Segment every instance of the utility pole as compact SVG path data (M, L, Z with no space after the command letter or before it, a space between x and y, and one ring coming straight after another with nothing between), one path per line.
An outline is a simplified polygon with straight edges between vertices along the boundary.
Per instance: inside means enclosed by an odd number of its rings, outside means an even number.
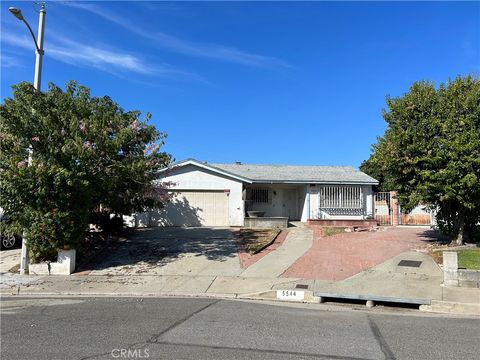
M42 66L44 50L43 49L44 39L45 21L46 11L45 7L45 3L43 3L41 8L39 12L38 37L36 44L36 56L35 69L34 82L34 86L37 91L41 91L41 84Z
M46 4L42 3L39 13L38 34L37 40L30 26L24 17L20 9L13 7L9 7L9 11L19 20L23 22L27 27L32 37L35 47L36 59L35 63L34 84L33 82L34 87L37 91L41 91L41 86L42 64L44 52L43 48L44 40L45 21L46 11ZM28 251L25 236L26 232L24 231L22 238L21 263L20 266L20 274L24 275L28 270ZM32 162L33 149L29 145L28 154L28 166L31 166Z

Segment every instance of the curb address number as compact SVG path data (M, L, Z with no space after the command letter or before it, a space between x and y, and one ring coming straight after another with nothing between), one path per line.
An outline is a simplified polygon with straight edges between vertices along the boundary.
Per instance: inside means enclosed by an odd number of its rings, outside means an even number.
M290 290L277 290L277 299L286 300L304 300L305 295L304 291Z

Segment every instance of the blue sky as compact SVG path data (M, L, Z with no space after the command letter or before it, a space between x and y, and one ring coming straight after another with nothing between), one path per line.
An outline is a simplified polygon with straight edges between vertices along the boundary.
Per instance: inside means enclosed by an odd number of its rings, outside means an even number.
M109 95L125 109L152 113L152 124L169 135L164 148L178 160L190 157L213 162L228 162L339 165L358 165L369 156L371 144L386 130L381 114L386 95L397 96L405 92L414 80L430 80L438 84L458 75L480 73L480 2L192 2L48 2L46 23L44 68L42 90L51 82L63 87L70 78L91 88L94 95ZM9 5L19 7L36 32L38 15L32 2L1 2L1 99L11 95L10 86L21 81L32 81L35 55L26 27L8 12Z

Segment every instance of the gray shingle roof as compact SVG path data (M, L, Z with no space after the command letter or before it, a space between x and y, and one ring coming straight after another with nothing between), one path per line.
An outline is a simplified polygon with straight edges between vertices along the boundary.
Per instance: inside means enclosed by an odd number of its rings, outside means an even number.
M205 165L245 178L252 180L254 182L262 182L293 183L297 182L306 183L334 183L339 184L343 183L350 184L378 184L378 181L357 169L350 166L306 166L284 165L265 165L243 164L227 164L205 163Z

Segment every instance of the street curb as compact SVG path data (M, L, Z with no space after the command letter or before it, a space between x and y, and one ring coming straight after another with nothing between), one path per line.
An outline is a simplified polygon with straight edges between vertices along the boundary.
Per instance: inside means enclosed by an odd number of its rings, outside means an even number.
M314 296L313 291L304 290L305 296L303 300L283 300L277 298L277 290L268 290L250 293L215 293L203 292L199 293L179 292L116 292L86 292L64 291L60 292L50 291L29 291L29 287L16 285L9 288L3 288L0 292L0 296L65 296L118 297L173 297L177 296L215 298L236 299L249 299L287 302L308 303L319 303L319 298Z
M429 312L442 313L453 314L457 314L474 315L480 317L480 303L465 303L445 301L436 300L432 300L430 305L420 305L420 311Z
M93 292L89 293L79 292L41 292L33 291L33 292L22 290L18 287L12 287L10 292L3 291L0 293L0 297L8 296L13 297L20 297L24 296L29 297L37 296L56 297L66 296L69 297L73 296L84 297L144 297L148 298L163 297L181 297L204 298L236 299L249 300L275 301L293 303L320 303L319 298L315 297L312 291L305 291L305 296L304 300L286 300L278 299L276 290L270 290L261 292L247 293L193 293L171 292L166 293L158 292L159 293L131 292L122 293L116 292Z
M274 301L292 303L316 303L316 304L320 303L320 298L316 297L313 292L314 291L306 290L295 289L295 291L303 291L305 295L303 300L297 300L291 299L293 300L279 299L277 296L277 290L271 290L260 292L248 293L242 294L238 294L236 298L241 299L261 300L270 301Z
M18 291L18 287L13 287L11 292L1 291L0 297L92 297L116 297L120 298L124 297L149 298L173 298L177 297L190 298L221 299L229 299L265 301L272 301L280 303L315 304L321 303L321 298L314 295L312 291L305 291L305 298L302 300L286 300L278 299L276 290L270 290L262 292L246 293L242 294L222 293L183 293L179 292L173 293L144 293L132 292L128 293L108 292L99 293L63 292L26 292ZM480 304L474 303L466 303L432 300L430 305L420 305L419 311L427 313L434 313L456 315L464 315L480 317Z
M1 292L0 297L76 297L134 297L157 298L180 297L203 298L212 298L235 299L238 294L219 294L197 293L142 293L132 292L128 293L110 292L95 293L95 292L88 293L74 292L20 292L18 293L9 293Z

